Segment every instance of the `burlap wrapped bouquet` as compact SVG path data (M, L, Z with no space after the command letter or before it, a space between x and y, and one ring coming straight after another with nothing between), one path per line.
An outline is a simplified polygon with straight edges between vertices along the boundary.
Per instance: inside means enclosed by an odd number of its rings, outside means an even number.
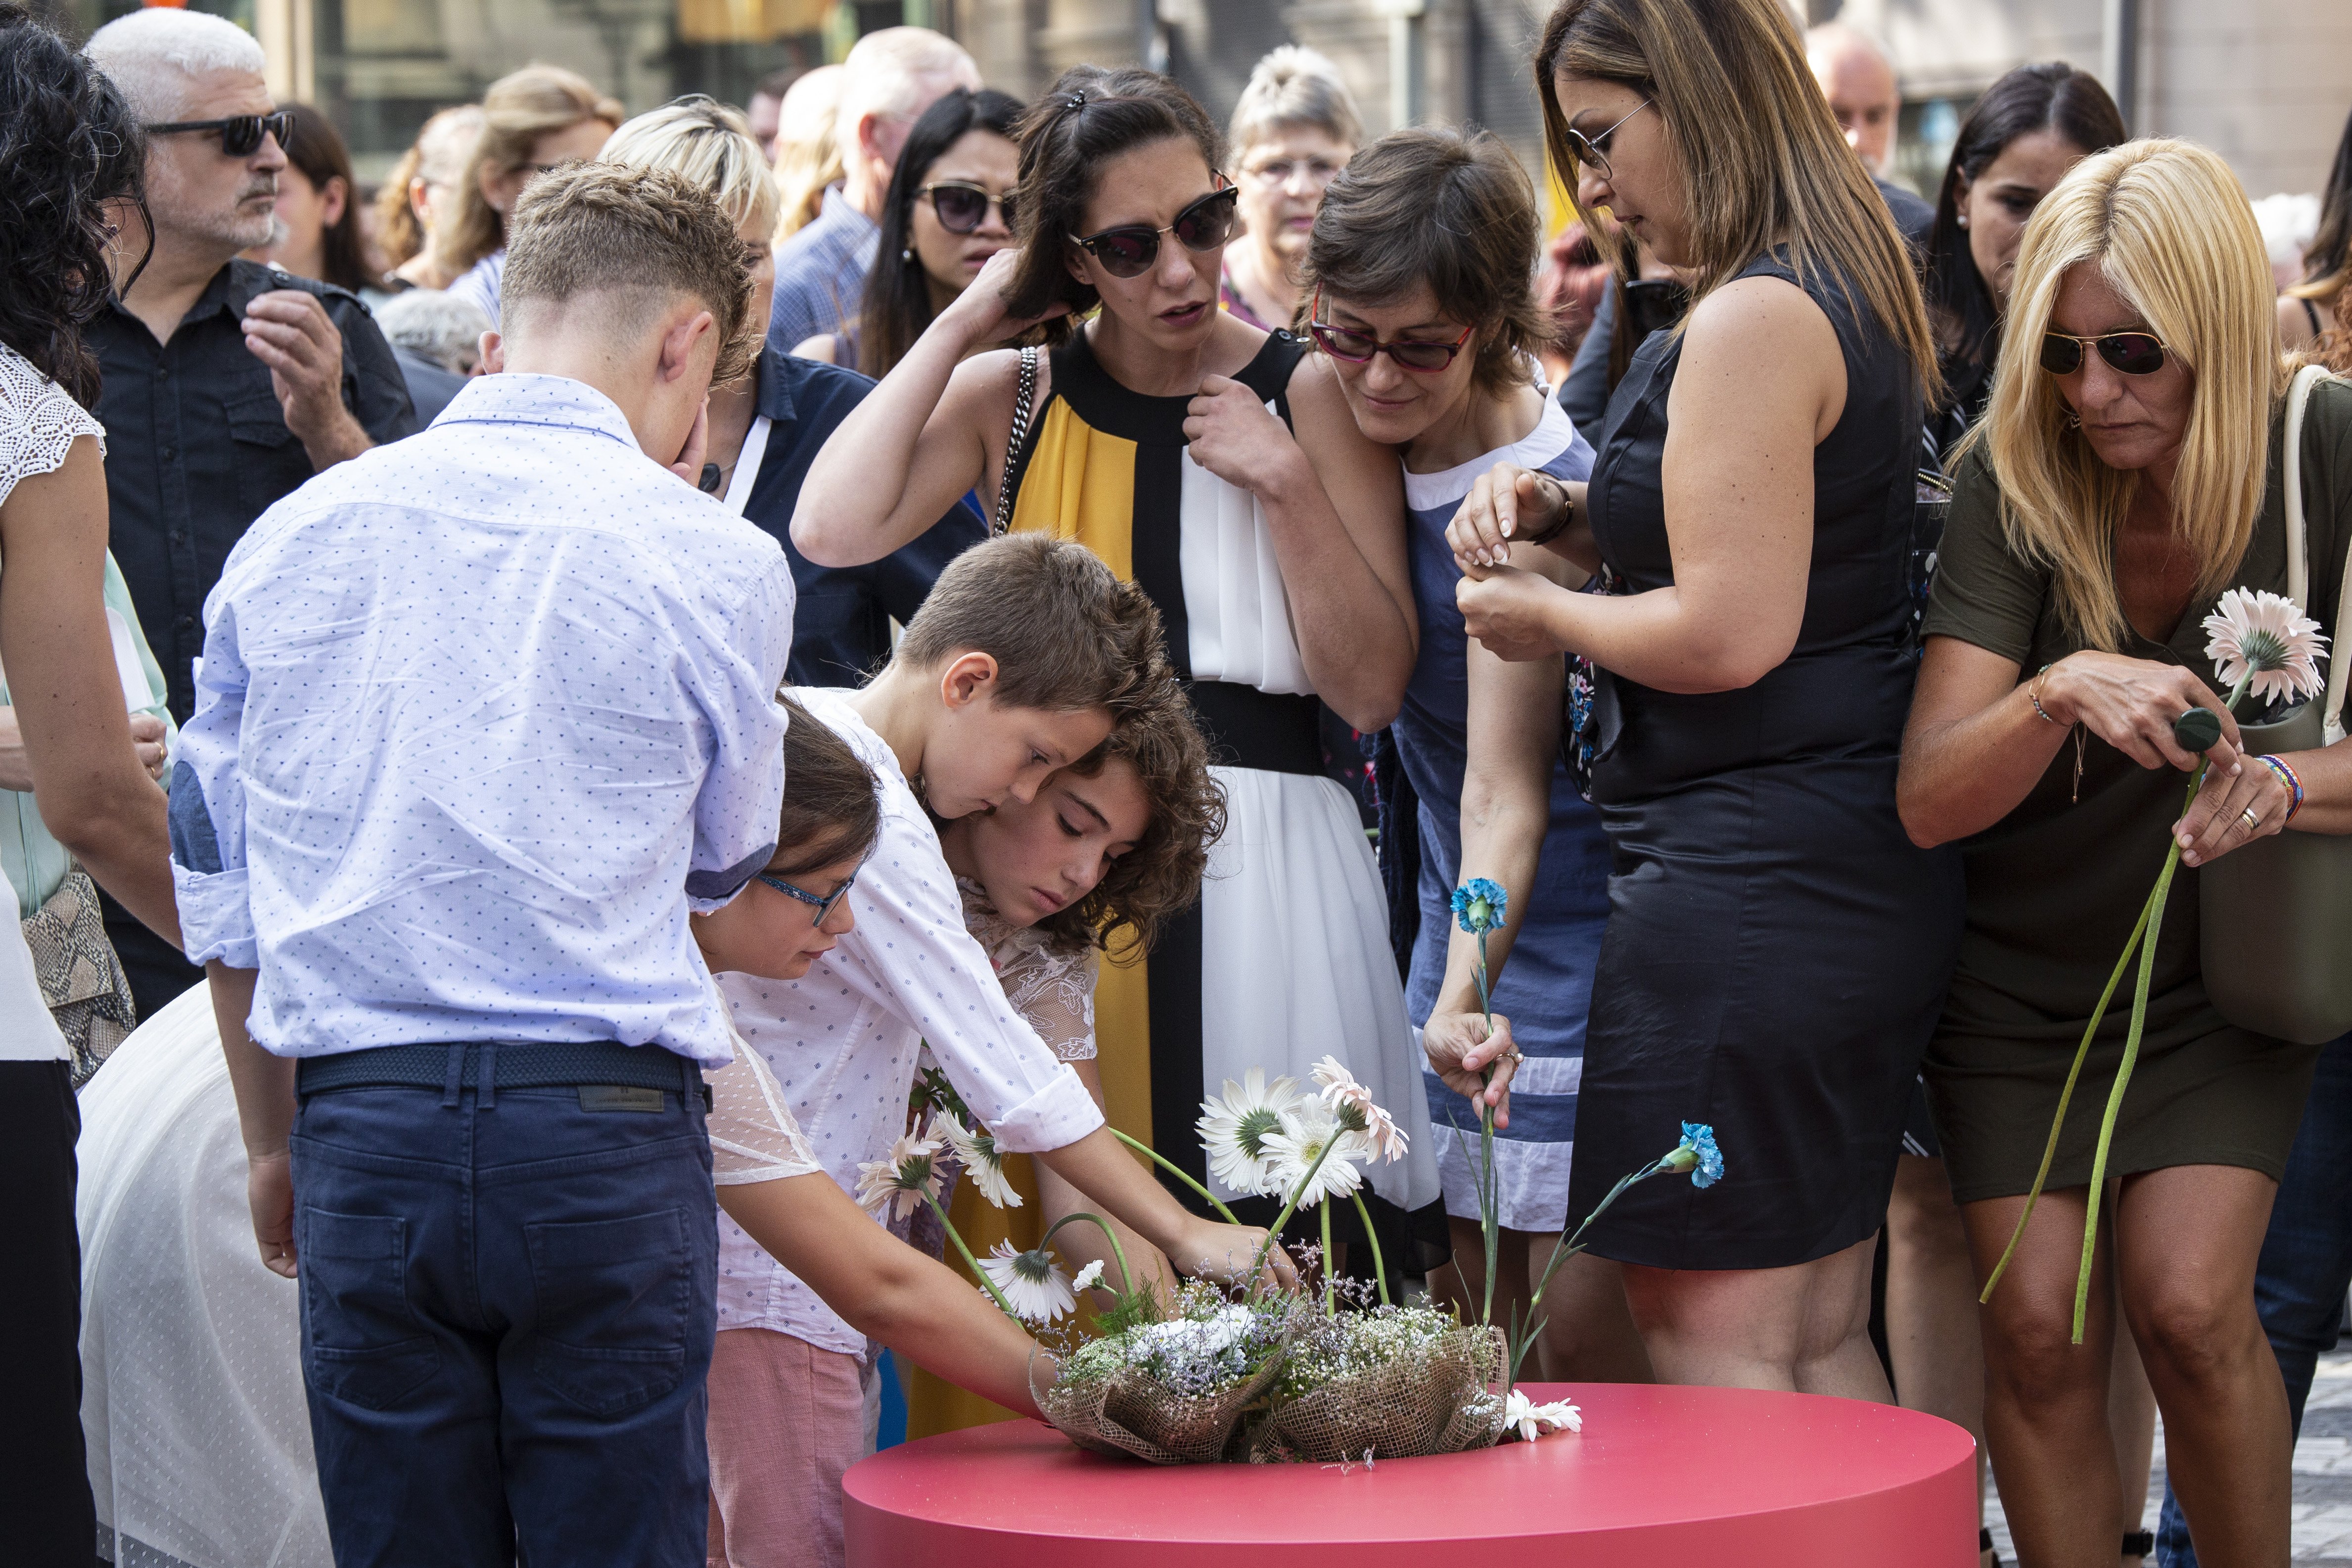
M1128 1454L1159 1464L1206 1463L1245 1457L1247 1436L1242 1419L1260 1401L1281 1371L1291 1337L1311 1313L1296 1297L1268 1297L1234 1301L1207 1286L1192 1285L1178 1293L1160 1320L1139 1322L1078 1345L1062 1362L1059 1377L1049 1386L1036 1386L1033 1366L1033 1393L1047 1419L1081 1447L1101 1453Z
M1249 1457L1255 1461L1356 1462L1457 1452L1494 1446L1503 1432L1505 1400L1488 1386L1503 1377L1507 1350L1499 1329L1462 1325L1449 1312L1385 1309L1307 1319L1294 1334L1266 1410L1249 1432Z

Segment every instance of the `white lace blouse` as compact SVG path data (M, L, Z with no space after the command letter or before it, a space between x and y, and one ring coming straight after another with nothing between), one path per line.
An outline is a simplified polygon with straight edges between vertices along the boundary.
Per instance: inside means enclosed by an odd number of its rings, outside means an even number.
M1008 1000L1062 1061L1093 1059L1097 1054L1095 1034L1094 996L1097 977L1096 956L1091 950L1072 953L1057 951L1035 929L1014 927L1000 915L977 882L958 877L966 926L985 952Z

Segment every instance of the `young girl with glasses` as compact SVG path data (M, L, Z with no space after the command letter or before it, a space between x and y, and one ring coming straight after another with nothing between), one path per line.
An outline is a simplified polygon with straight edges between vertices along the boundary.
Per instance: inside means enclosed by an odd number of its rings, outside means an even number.
M1023 105L1009 95L988 89L976 91L958 88L930 106L910 129L887 194L877 254L858 314L845 332L819 334L794 347L794 354L855 368L877 379L888 373L940 311L962 293L992 256L1013 244L1017 152L1012 134Z
M1150 1053L1153 1126L1163 1153L1199 1178L1208 1175L1192 1125L1203 1095L1254 1068L1304 1079L1318 1057L1337 1054L1411 1125L1411 1158L1370 1173L1382 1215L1436 1198L1419 1081L1375 864L1349 795L1323 773L1317 696L1363 731L1390 722L1411 672L1417 641L1396 462L1357 426L1328 360L1216 308L1220 258L1234 229L1235 190L1224 175L1219 137L1196 100L1169 79L1139 69L1070 69L1032 110L1021 128L1020 251L1000 255L836 432L811 469L793 519L793 542L814 561L848 566L899 546L975 485L998 506L1000 526L1077 539L1157 604L1202 728L1228 765L1215 770L1231 808L1197 913L1173 919L1142 975L1116 969L1103 977L1099 1031L1107 1049ZM969 352L1034 331L1055 345L1030 359L1023 436L1024 353Z
M1490 134L1413 130L1394 133L1360 153L1327 192L1304 258L1311 337L1331 366L1360 428L1402 459L1420 656L1391 731L1401 767L1382 773L1382 848L1392 881L1409 884L1418 921L1406 999L1430 1062L1425 1086L1459 1276L1475 1315L1485 1263L1477 1200L1478 1074L1460 1068L1462 1055L1486 1038L1471 939L1454 929L1448 896L1467 877L1490 877L1508 889L1507 924L1490 939L1496 1026L1524 1056L1496 1148L1503 1240L1496 1301L1525 1303L1568 1214L1569 1168L1593 970L1607 913L1607 839L1560 761L1558 732L1565 668L1558 658L1509 665L1468 641L1454 594L1461 577L1444 532L1473 489L1501 462L1571 483L1589 476L1593 450L1538 381L1537 353L1551 329L1532 289L1540 231L1533 186L1508 150ZM1539 1355L1547 1377L1646 1380L1649 1373L1613 1263L1580 1257L1555 1280Z

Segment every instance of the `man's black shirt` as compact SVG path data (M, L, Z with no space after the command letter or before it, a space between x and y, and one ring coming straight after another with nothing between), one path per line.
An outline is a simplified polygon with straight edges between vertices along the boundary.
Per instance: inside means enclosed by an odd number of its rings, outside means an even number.
M104 374L97 414L106 429L111 550L124 575L144 632L166 675L171 712L184 725L193 711L192 664L203 647L203 605L237 540L264 510L313 476L304 444L287 427L268 368L247 349L241 321L251 300L273 289L295 289L318 296L342 339L342 394L345 405L379 445L409 435L417 426L395 355L359 299L341 289L236 258L212 279L166 345L159 345L146 325L116 300L88 329Z

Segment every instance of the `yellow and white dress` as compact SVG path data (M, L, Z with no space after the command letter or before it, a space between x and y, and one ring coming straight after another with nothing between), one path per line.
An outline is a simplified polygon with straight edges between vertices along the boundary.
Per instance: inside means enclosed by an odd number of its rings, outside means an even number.
M1112 1120L1227 1198L1236 1196L1207 1173L1194 1127L1202 1096L1255 1067L1307 1082L1312 1064L1328 1054L1343 1061L1410 1133L1409 1158L1367 1172L1378 1197L1410 1211L1440 1196L1415 1046L1389 939L1383 889L1352 798L1322 770L1317 699L1299 650L1269 524L1257 499L1192 460L1182 430L1190 398L1145 396L1118 384L1093 355L1083 329L1052 354L1051 389L1012 476L1016 493L1010 528L1076 540L1148 593L1162 615L1171 657L1188 686L1229 802L1229 827L1213 848L1199 908L1166 927L1147 965L1104 964L1096 1005L1102 1066ZM1304 350L1298 340L1276 332L1236 377L1288 423L1286 388ZM1148 1060L1148 1116L1121 1087ZM1339 1230L1355 1228L1351 1207L1332 1215Z

